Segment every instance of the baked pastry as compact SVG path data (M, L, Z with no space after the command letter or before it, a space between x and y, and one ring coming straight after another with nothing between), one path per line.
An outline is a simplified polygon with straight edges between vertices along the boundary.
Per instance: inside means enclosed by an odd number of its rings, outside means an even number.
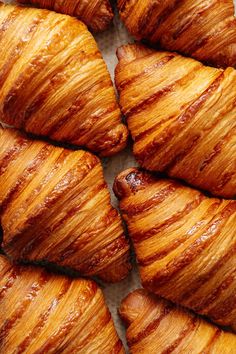
M207 322L199 317L160 298L154 295L148 294L144 289L139 289L128 295L123 301L120 308L120 314L127 325L127 338L131 354L181 353L201 354L199 353L229 354L234 353L236 346L236 337L234 334L225 332Z
M5 354L20 353L30 354L35 353L79 353L83 354L94 353L125 353L121 342L117 334L109 311L106 305L101 291L94 282L83 279L74 279L48 273L40 269L28 267L12 267L6 258L0 255L0 314L1 318L0 327L0 351Z
M234 5L233 0L184 0L180 1L172 0L138 0L134 1L126 0L118 0L118 5L121 17L129 31L133 35L139 40L144 39L153 44L158 44L163 48L172 51L178 51L188 56L191 56L201 61L205 61L215 66L225 67L236 65L236 20L234 14Z
M175 53L165 52L158 52L138 44L121 47L118 51L119 63L116 69L116 82L120 95L120 103L127 120L134 142L134 153L141 166L149 170L165 172L170 176L180 178L192 185L208 191L215 195L233 199L236 195L236 70L229 68L224 70L207 67L195 60L183 57Z
M207 197L199 191L192 189L172 180L161 179L146 172L134 168L123 172L116 179L114 185L115 194L120 200L120 207L122 215L128 226L128 230L133 242L143 286L147 290L176 303L187 307L221 325L230 326L236 331L236 200L225 200Z
M121 122L121 114L117 103L114 89L105 63L94 39L83 23L72 17L45 10L5 5L0 3L0 121L34 134L48 137L54 140L80 146L84 146L102 156L111 156L125 147L127 139L127 129Z
M22 4L32 4L44 8L56 11L57 12L77 17L81 20L94 31L104 31L110 24L113 18L113 13L111 5L109 0L46 0L16 0Z
M104 179L101 163L97 157L85 151L73 151L54 146L47 143L27 138L22 134L12 129L0 129L0 189L1 223L3 230L3 249L14 261L26 261L35 262L44 261L53 263L59 266L71 268L86 276L96 275L109 282L118 281L124 278L130 269L129 256L129 246L125 236L120 216L110 203L110 196L107 185Z

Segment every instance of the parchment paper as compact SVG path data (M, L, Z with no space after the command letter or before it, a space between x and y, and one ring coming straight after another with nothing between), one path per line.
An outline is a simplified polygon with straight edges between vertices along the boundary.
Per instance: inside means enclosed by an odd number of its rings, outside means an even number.
M96 40L106 62L112 78L114 81L114 72L117 62L116 51L121 45L133 42L133 39L129 35L121 22L116 11L113 26L107 31L101 34L95 36ZM135 289L141 287L138 274L137 267L133 264L134 268L130 275L121 283L110 285L102 285L106 298L106 300L111 312L118 332L123 342L128 354L125 338L125 329L118 315L117 311L123 298L129 293ZM103 161L105 178L108 183L111 193L112 204L117 208L117 201L112 190L113 181L116 175L127 168L132 167L137 165L132 153L132 144L131 140L126 150L117 155L112 158L107 159Z
M128 277L122 282L117 284L109 285L103 283L99 283L105 293L106 300L111 312L118 332L128 353L125 338L125 329L119 318L117 311L122 299L129 293L135 289L141 287L140 283L137 268L134 263L133 270ZM117 63L116 52L117 48L124 44L132 42L134 41L128 34L120 20L116 11L113 25L108 30L103 33L95 35L94 36L106 62L113 81L114 78L114 70ZM112 204L117 208L117 201L112 191L112 187L115 175L127 168L132 167L137 165L132 154L132 147L131 141L126 150L117 155L112 158L102 160L105 177L110 189ZM6 3L14 3L14 1L8 0L2 1ZM234 0L235 6L236 4L236 0ZM117 1L113 1L114 4Z

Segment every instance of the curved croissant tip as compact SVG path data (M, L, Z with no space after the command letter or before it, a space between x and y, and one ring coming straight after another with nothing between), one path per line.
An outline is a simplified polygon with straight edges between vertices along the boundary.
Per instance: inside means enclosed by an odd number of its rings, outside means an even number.
M121 258L116 260L115 262L111 264L106 268L104 269L99 273L97 275L99 279L107 283L115 283L119 282L123 280L127 277L129 273L132 269L132 263L131 265L130 259L129 246L127 246L127 251Z
M118 59L119 60L120 60L126 56L125 53L126 53L126 49L128 45L123 45L119 47L118 47L116 51L116 55Z
M87 21L86 22L86 17L81 19L85 21L88 27L95 33L100 33L108 29L112 22L114 17L114 13L111 5L109 0L108 0L102 4L100 10L98 7L97 11L97 15L93 16L93 18L88 17ZM79 14L73 14L79 18L81 17L79 12Z
M134 43L130 44L131 43L120 46L117 50L116 53L116 54L119 61L124 60L128 62L134 60L136 57L138 45Z
M115 179L113 186L113 190L117 198L120 199L127 197L133 194L133 195L144 188L146 185L152 181L156 180L154 176L150 173L145 171L140 168L139 168L133 167L135 168L130 168L120 173Z
M118 199L121 199L130 195L133 193L133 188L136 180L136 176L140 173L140 169L133 167L135 168L130 168L122 172L115 178L113 186L113 190L115 194Z
M99 151L99 156L104 157L109 157L114 155L125 149L125 148L127 145L128 138L129 134L128 129L125 124L119 124L114 130L114 139L112 139L113 143L110 144L108 143L105 149L103 149L100 153Z
M131 43L123 45L117 49L116 54L117 57L119 61L125 60L123 61L127 62L130 62L138 58L143 57L148 54L150 54L154 52L154 50L140 43L136 42L135 43Z
M129 326L139 315L143 308L144 302L148 297L147 294L148 294L146 290L142 289L137 289L131 293L126 296L122 301L120 307L118 311L121 318L124 322L126 326Z

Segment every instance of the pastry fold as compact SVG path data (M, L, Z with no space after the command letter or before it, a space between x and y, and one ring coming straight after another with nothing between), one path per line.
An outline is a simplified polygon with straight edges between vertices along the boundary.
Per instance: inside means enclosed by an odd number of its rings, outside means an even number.
M177 307L171 303L147 292L143 289L138 289L128 295L123 301L120 308L120 314L127 326L127 338L130 351L131 354L144 354L171 353L176 354L185 353L198 354L202 353L229 354L233 353L236 347L236 337L234 334L225 332L216 327L190 312L188 312L182 308Z
M125 236L121 220L117 210L112 207L108 188L103 176L102 166L98 158L90 153L81 150L73 151L51 145L45 142L30 139L16 130L0 128L0 203L1 223L3 231L3 247L6 253L15 261L48 262L64 267L68 267L77 271L82 275L90 276L96 275L108 282L118 281L124 278L130 269L129 256L129 246Z
M50 354L69 353L87 354L92 353L125 353L123 346L117 334L109 311L105 303L102 292L94 282L83 279L74 279L49 273L36 268L11 266L7 259L0 255L0 351L5 354L20 353L46 353Z
M119 63L116 69L116 84L120 94L120 103L134 141L134 154L140 165L148 170L166 172L169 176L183 179L192 185L210 192L214 195L233 199L236 195L236 70L230 67L225 70L208 67L193 59L183 57L175 53L165 52L158 52L141 45L134 44L121 47L118 52Z
M143 286L147 290L176 303L191 309L195 312L206 316L219 325L231 326L236 332L236 200L226 200L208 197L198 191L185 186L176 181L163 179L146 172L134 168L122 172L116 179L114 185L115 194L120 200L120 210L127 224L129 233L133 243Z
M172 51L177 51L188 56L194 57L198 60L207 62L214 66L224 67L231 66L235 67L236 63L236 22L234 4L233 0L181 0L159 0L155 1L151 0L118 0L118 6L121 18L124 22L130 33L135 36L138 40L144 39L153 44L157 44L163 48Z
M115 93L108 70L95 41L85 25L77 19L46 10L29 8L11 5L5 5L1 3L0 8L0 120L9 125L19 128L36 135L45 136L57 141L85 147L103 156L110 156L123 149L127 140L127 129L121 122L121 114L116 99Z
M77 17L85 23L91 29L96 32L100 31L104 31L110 24L113 18L113 13L111 5L109 0L46 0L16 0L22 4L31 4L43 8L56 11L57 12Z

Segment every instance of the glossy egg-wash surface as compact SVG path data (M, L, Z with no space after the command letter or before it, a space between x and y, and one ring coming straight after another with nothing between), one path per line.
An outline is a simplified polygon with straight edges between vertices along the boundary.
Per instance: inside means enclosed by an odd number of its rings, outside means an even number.
M138 289L128 295L123 301L120 307L120 315L127 326L127 340L131 354L144 354L171 353L176 354L183 353L200 354L204 353L225 354L230 354L234 352L236 345L236 335L225 332L186 310L145 291L144 289Z
M236 307L235 303L236 269L236 200L226 200L208 197L198 191L183 185L176 181L160 178L147 172L133 168L123 172L115 179L114 190L120 201L120 208L124 219L127 223L129 234L133 242L142 283L146 289L174 302L189 308L195 312L206 316L220 325L229 326L236 331Z
M102 156L111 156L124 148L127 140L127 129L121 122L121 114L117 103L114 89L105 63L93 37L84 24L75 18L46 10L0 4L0 121L37 135L46 136L54 140L88 148Z
M30 139L16 130L0 128L0 189L1 221L3 232L3 249L16 261L45 261L76 270L83 275L97 275L107 281L117 281L123 279L129 271L129 245L125 237L121 219L117 211L111 206L109 190L103 176L103 170L99 159L95 156L82 150L74 151L61 148L38 140Z
M207 62L214 66L224 67L236 65L236 19L234 15L234 5L233 0L163 0L118 0L118 5L121 17L131 34L138 39L144 39L154 44L158 44L164 49L172 51L176 51L199 60Z
M109 311L104 301L102 292L94 282L83 279L74 279L49 273L39 268L12 266L6 258L0 255L0 352L5 354L20 353L34 354L39 353L48 353L52 354L63 353L79 353L83 354L96 353L125 353L122 344L118 337Z
M116 69L116 83L120 96L120 104L127 121L134 143L134 154L141 166L149 170L165 172L171 177L180 178L192 185L210 192L217 196L232 198L236 197L236 70L230 67L225 70L208 67L193 59L184 57L175 53L155 51L139 44L122 46L118 51L119 64Z
M61 13L66 14L77 17L81 20L90 28L94 31L104 31L110 24L113 18L113 13L111 5L109 0L61 0L16 0L22 4L30 4L51 10Z

